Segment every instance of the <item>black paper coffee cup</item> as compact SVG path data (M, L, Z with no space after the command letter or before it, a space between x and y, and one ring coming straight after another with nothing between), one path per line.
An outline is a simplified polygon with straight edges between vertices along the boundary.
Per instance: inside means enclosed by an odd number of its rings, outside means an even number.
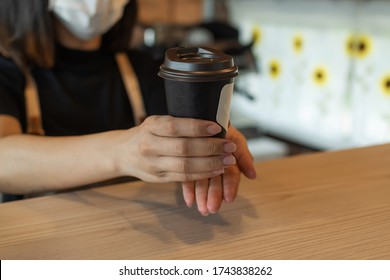
M230 110L230 104L233 91L234 79L238 74L238 69L234 62L232 57L214 49L203 47L179 47L167 49L164 62L160 67L159 76L164 78L168 111L168 114L177 117L195 118L214 121L222 127L222 131L216 137L225 138L228 127Z

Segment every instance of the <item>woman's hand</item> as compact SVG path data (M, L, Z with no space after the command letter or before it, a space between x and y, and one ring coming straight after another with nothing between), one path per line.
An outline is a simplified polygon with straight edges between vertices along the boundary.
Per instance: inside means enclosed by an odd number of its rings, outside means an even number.
M182 182L183 190L183 195L187 205L191 207L196 200L198 210L202 215L206 216L217 212L221 206L223 200L226 202L232 202L237 196L241 172L247 177L251 179L256 178L256 172L253 165L253 159L248 149L244 136L238 131L232 127L230 127L227 135L227 139L231 140L237 147L233 154L237 161L237 164L226 168L223 175L213 177L209 179L204 179L193 181Z
M210 121L181 118L176 118L169 116L150 116L139 126L125 131L120 140L118 145L115 145L116 165L122 175L128 175L137 177L145 181L151 182L196 181L215 177L225 172L225 169L235 164L235 157L231 154L236 150L236 145L229 139L212 138L212 136L220 132L221 128L215 123Z

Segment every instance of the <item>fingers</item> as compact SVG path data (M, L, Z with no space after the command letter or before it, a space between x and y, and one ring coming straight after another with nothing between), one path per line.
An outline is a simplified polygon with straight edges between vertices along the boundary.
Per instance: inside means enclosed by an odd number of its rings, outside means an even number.
M233 155L229 154L221 156L197 157L170 157L166 156L162 157L157 157L151 165L151 169L157 170L162 167L163 167L165 173L169 173L171 172L189 174L194 173L198 173L219 171L230 166L235 165L236 161Z
M122 148L116 150L117 159L115 163L120 174L134 176L148 182L183 182L183 195L186 203L189 207L196 202L199 212L203 215L216 212L220 209L222 201L230 202L236 198L240 179L240 171L250 178L256 178L256 173L252 158L243 135L233 128L230 128L226 139L212 138L211 136L221 131L220 126L210 121L180 118L175 118L168 116L150 116L141 125L127 131L125 135L119 138L119 145L113 146ZM127 149L126 153L122 150Z
M223 197L223 194L225 186L223 186L222 181L222 177L224 176L218 176L211 178L209 181L208 195L207 202L207 208L209 213L214 214L220 209Z
M139 155L139 161L135 163L142 174L138 176L144 180L153 181L189 181L209 178L223 173L223 169L235 164L236 160L232 154L236 149L236 145L227 139L213 138L209 136L220 131L219 125L209 121L180 118L175 118L168 116L150 116L139 128L141 137L139 139L136 151Z
M215 135L221 131L221 127L217 124L211 121L202 120L185 118L176 118L169 116L151 116L146 119L142 125L147 127L147 128L151 133L159 136L168 137L209 137Z
M204 216L217 213L221 206L223 200L226 202L233 202L237 196L240 180L240 171L237 166L233 166L228 168L223 176L216 176L209 179L203 179L195 181L187 182L182 183L184 199L188 207L191 207L195 201L199 212Z
M155 139L148 141L144 141L141 145L140 149L142 150L145 155L175 156L182 157L194 157L216 155L222 155L227 153L231 153L236 151L236 145L230 141L225 139L215 138L172 138L164 137L162 141L158 141L162 139Z
M231 127L228 132L227 139L215 139L210 138L204 139L200 137L206 136L210 136L210 131L216 132L220 129L215 127L213 123L203 121L186 119L164 118L164 126L155 126L157 118L149 124L150 131L156 135L165 137L161 145L152 145L156 148L151 153L162 155L156 161L156 166L164 166L166 171L167 177L182 181L184 200L189 208L196 202L198 210L203 216L215 213L220 209L223 200L226 202L233 202L237 196L240 180L241 171L249 178L256 178L256 171L253 164L253 158L249 150L244 137L240 132ZM209 177L210 169L212 174ZM193 137L190 139L185 137Z
M195 182L195 196L198 210L204 217L210 214L214 214L220 209L223 195L222 180L221 176L217 176L212 178L203 180L199 180Z
M195 200L195 182L193 181L189 181L185 182L182 182L183 196L187 206L191 208Z
M209 180L207 179L203 179L205 180L199 180L195 182L195 194L198 211L204 216L205 216L209 215L209 211L207 207L207 201L209 185Z
M217 176L210 179L205 179L196 181L186 182L182 183L183 192L183 196L186 203L188 207L191 207L196 200L198 211L204 216L216 213L220 209L223 197L222 176Z
M223 176L223 182L222 180L223 190L223 197L224 201L228 202L232 202L234 201L236 197L238 192L241 175L240 173L241 173L237 165L227 168Z
M257 176L255 168L253 162L253 158L248 148L245 137L237 130L235 128L231 127L230 126L227 136L227 138L231 140L237 145L237 149L236 150L233 154L237 160L237 164L241 172L247 177L251 179L255 179Z

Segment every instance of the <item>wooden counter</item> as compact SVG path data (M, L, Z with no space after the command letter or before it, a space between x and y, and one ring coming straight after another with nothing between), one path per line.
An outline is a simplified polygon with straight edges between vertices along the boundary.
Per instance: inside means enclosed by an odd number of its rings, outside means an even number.
M243 178L238 199L233 203L224 205L218 214L202 217L194 208L189 209L184 205L180 189L173 184L158 185L140 182L123 184L9 203L0 204L0 259L7 259L390 259L390 144L368 148L308 155L256 164L259 177L255 182Z

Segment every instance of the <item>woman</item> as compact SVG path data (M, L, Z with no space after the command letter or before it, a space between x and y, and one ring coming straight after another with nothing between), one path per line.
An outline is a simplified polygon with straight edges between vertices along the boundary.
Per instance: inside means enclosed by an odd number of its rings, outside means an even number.
M233 128L229 129L227 139L210 138L221 130L214 122L200 120L174 118L166 115L165 100L162 82L156 75L158 69L148 57L139 52L128 50L128 44L136 16L136 0L0 0L0 192L16 194L25 194L64 190L123 176L132 176L150 182L183 182L183 194L188 207L196 201L200 214L216 213L223 201L233 201L236 196L241 172L253 179L256 175L243 135ZM136 95L141 91L142 97Z

